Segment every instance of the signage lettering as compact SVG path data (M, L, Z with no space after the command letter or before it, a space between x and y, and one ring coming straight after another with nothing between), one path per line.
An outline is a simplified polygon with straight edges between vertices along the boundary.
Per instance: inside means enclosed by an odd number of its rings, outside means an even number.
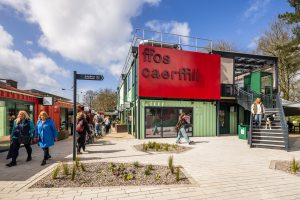
M76 79L87 80L95 80L100 81L104 79L103 75L98 75L84 74L76 74Z
M194 69L192 70L188 68L181 68L177 71L173 70L169 72L170 71L165 70L160 73L161 72L157 69L153 69L151 72L150 69L146 67L142 71L142 76L146 78L150 78L151 77L154 79L160 79L160 78L168 80L174 80L174 79L186 81L198 81L199 79L199 74L198 69Z
M175 99L199 99L216 100L220 99L220 56L218 55L197 52L185 51L175 49L158 47L145 45L139 45L138 70L138 95L141 97L162 98Z
M166 55L162 56L161 54L157 53L156 54L154 49L146 48L145 48L143 52L144 60L144 62L152 62L152 59L155 63L159 63L163 62L165 64L169 64L170 62L170 56Z

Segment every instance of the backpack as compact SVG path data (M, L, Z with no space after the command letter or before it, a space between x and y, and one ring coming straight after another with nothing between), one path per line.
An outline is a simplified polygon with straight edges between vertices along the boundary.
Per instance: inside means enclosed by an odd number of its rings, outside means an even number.
M84 129L83 120L83 119L79 121L76 126L76 132L81 133L82 133Z
M103 123L103 118L100 116L98 116L97 119L97 123Z

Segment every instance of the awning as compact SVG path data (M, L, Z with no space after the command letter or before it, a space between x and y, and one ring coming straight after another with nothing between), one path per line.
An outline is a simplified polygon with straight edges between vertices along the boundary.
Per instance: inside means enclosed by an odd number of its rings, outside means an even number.
M284 110L286 116L300 116L300 104L299 102L295 102L289 101L282 99L282 103Z

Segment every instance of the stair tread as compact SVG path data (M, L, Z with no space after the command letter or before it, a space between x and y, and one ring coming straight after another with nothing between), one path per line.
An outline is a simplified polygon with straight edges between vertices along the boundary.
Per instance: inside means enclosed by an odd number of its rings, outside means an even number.
M251 145L260 146L269 146L272 147L270 146L277 147L284 147L285 149L285 145L271 144L266 144L256 143Z
M282 136L265 136L257 135L253 135L253 137L260 137L273 138L284 138L284 136L280 137Z
M258 139L252 139L252 141L256 141L265 142L273 142L280 143L285 141L272 140Z

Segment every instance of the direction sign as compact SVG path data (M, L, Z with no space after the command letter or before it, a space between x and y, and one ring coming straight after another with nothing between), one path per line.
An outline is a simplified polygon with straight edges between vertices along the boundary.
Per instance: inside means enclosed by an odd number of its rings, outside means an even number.
M76 74L76 79L85 80L93 80L100 81L104 79L104 76L103 75L99 75L85 74Z

